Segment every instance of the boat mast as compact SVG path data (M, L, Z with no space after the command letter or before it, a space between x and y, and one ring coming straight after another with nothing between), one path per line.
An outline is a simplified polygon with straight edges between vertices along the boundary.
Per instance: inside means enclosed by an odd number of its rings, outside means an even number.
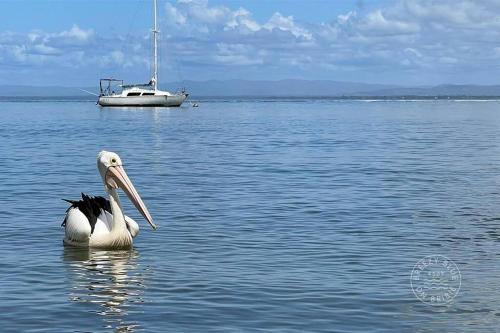
M152 29L153 35L153 42L154 46L153 59L153 72L152 85L154 90L157 90L158 76L158 57L157 48L158 44L157 39L159 31L157 27L157 0L153 0L154 24L153 31Z

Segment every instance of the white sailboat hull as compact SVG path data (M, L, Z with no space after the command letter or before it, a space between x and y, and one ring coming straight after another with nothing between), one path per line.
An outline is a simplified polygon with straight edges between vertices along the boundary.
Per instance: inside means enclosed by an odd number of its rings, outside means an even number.
M176 107L180 106L184 102L188 95L186 94L174 94L176 95L143 96L124 96L118 95L104 96L100 96L98 100L98 104L102 106L153 106Z

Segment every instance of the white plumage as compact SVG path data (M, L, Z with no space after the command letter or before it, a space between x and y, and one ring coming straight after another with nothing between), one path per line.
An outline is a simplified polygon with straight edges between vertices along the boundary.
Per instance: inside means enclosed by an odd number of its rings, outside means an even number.
M66 214L65 242L75 246L81 246L85 247L92 246L94 239L101 239L110 233L112 229L112 225L113 215L105 210L101 209L101 212L96 221L93 232L91 232L91 226L88 218L77 208L70 208ZM125 221L128 233L132 239L138 235L139 231L139 225L131 218L125 215Z

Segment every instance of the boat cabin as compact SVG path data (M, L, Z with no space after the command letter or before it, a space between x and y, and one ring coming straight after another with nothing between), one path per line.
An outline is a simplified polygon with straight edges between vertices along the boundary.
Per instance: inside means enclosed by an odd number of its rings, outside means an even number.
M144 92L136 91L126 92L126 96L154 96L155 94L155 92L147 92L149 91Z

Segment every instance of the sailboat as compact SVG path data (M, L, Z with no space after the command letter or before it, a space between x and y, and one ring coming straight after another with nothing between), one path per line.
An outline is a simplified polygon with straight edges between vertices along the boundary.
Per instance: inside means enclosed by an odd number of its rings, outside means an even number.
M153 0L153 7L154 19L152 32L153 42L153 70L152 77L149 83L145 84L140 84L124 85L121 79L110 78L100 79L100 91L98 104L102 106L165 106L169 107L180 106L185 101L189 94L184 89L175 93L170 92L158 89L158 37L159 31L157 25L157 0Z

